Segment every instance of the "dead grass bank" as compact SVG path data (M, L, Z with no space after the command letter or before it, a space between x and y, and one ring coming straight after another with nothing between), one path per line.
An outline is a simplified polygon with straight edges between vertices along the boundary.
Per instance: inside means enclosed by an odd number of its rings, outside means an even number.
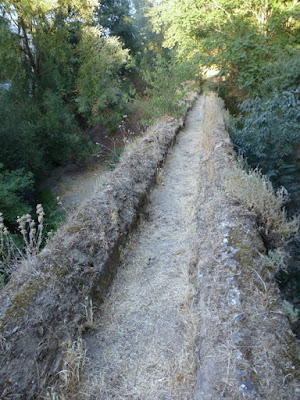
M283 311L282 302L274 277L278 266L268 258L257 220L257 209L261 194L257 189L253 195L254 208L250 211L232 194L250 188L251 182L244 181L244 186L235 179L237 175L230 172L238 168L229 138L224 126L220 104L213 94L208 94L204 106L205 121L202 133L201 171L202 183L200 191L199 222L200 254L199 271L199 307L201 314L200 327L198 383L195 396L196 400L241 399L295 400L300 397L299 374L299 364L294 336L291 331L288 320ZM272 237L272 229L277 244L295 230L295 223L289 225L277 206L277 225L272 218L267 218L266 209L261 209L261 220L274 222L265 225L265 231ZM273 194L267 195L277 204Z

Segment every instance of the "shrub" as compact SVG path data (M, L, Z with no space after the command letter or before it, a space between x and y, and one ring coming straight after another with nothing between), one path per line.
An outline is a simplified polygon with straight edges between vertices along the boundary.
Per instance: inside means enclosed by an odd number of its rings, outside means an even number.
M25 192L28 191L32 191L33 187L33 174L29 172L25 172L24 169L20 169L11 171L5 170L1 170L3 168L3 164L0 163L0 188L1 195L0 200L0 211L4 214L7 221L14 224L17 215L25 214L29 212L31 208L24 198Z
M183 101L187 93L191 88L183 84L186 81L193 80L195 77L196 66L193 61L188 61L179 63L172 55L165 57L158 55L154 61L154 66L144 71L144 79L148 86L144 93L150 97L144 115L150 119L143 122L147 125L150 125L157 119L163 115L181 116L185 109Z
M263 79L260 86L257 89L262 96L270 96L271 92L278 91L297 90L299 93L300 85L300 51L295 51L289 54L285 53L278 53L276 61L275 63L274 60L263 65L262 73Z
M124 50L120 41L115 37L104 39L99 28L84 28L80 46L80 67L78 72L77 87L79 94L77 100L79 113L87 119L90 126L101 121L111 130L117 127L122 120L122 116L126 110L125 95L122 89L123 83L121 73L122 68L126 65L128 56L128 50Z
M249 164L253 167L259 166L264 174L268 176L277 188L283 185L291 192L295 191L297 187L294 183L294 179L292 175L296 168L292 161L292 157L296 146L300 144L299 113L299 107L300 103L296 91L286 91L282 93L276 92L269 98L262 99L258 97L242 102L241 109L244 113L236 119L236 123L231 132L232 137L234 142L247 158Z
M38 129L40 118L40 113L37 105L20 90L13 88L8 92L0 93L0 160L5 164L5 168L9 170L19 169L23 168L27 171L31 171L38 176L45 165L43 148L41 147Z

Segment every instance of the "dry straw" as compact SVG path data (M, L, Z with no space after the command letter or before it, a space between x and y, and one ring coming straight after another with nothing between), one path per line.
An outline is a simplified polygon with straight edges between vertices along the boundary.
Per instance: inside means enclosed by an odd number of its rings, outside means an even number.
M267 243L269 247L274 248L284 246L295 237L299 229L299 217L294 217L290 220L288 220L286 211L284 205L288 200L288 194L285 188L281 188L274 192L272 185L269 179L261 173L259 169L252 170L248 172L239 167L229 170L225 182L226 193L240 203L241 207L248 213L255 216L260 233Z
M45 213L41 204L36 205L37 221L36 223L30 214L23 215L17 219L18 224L18 228L23 238L24 245L23 252L16 244L12 235L4 223L4 218L2 213L0 213L0 271L5 275L11 275L12 272L18 268L21 260L37 255L40 251L44 238L44 217Z

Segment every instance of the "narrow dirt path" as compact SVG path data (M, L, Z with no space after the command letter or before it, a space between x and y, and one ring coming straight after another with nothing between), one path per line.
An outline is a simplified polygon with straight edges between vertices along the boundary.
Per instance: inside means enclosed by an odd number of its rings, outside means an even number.
M194 281L197 252L195 247L197 222L196 214L199 172L199 132L202 115L202 101L200 97L190 113L184 130L179 134L177 143L168 156L167 162L160 174L159 181L150 198L150 202L145 217L132 237L123 255L123 261L110 292L100 310L94 334L86 339L89 364L83 385L82 396L88 399L185 400L192 398L195 384L196 364L194 357L194 350L198 329L198 318L193 308L195 293Z

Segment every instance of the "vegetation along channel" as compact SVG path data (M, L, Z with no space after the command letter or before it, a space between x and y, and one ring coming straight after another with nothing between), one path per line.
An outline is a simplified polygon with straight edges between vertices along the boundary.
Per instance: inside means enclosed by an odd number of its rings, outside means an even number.
M299 252L300 166L300 107L299 0L254 0L0 0L0 395L0 399L89 400L180 400L243 399L300 400L300 256Z

